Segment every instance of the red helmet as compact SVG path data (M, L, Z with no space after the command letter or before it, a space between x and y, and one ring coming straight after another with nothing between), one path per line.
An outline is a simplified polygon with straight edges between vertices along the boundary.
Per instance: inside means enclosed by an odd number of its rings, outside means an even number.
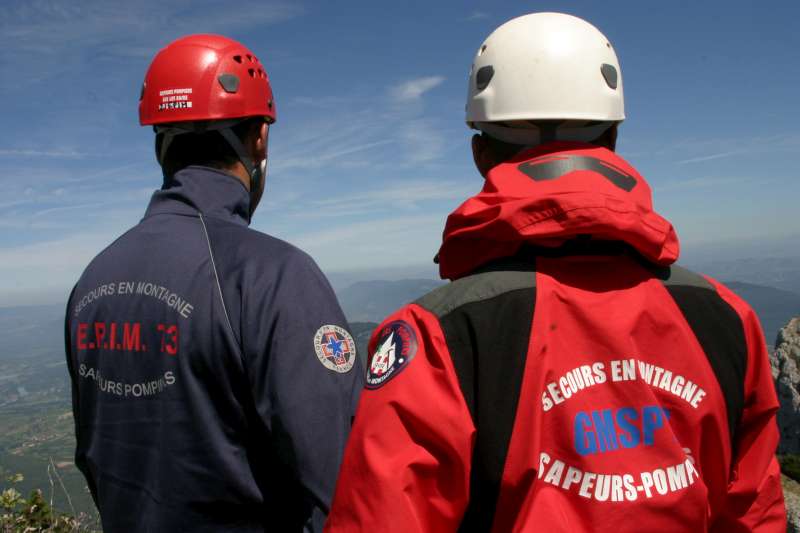
M224 120L257 116L264 116L270 122L274 122L276 115L272 91L267 74L258 58L248 49L236 41L219 35L200 34L183 37L169 44L156 55L146 73L139 104L140 125L154 125L184 122Z

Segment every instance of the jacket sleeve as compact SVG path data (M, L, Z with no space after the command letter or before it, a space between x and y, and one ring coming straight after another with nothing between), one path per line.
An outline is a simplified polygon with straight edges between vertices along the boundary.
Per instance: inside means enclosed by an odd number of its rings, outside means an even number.
M82 440L82 432L80 414L78 379L75 367L76 360L73 353L74 345L72 340L70 315L75 289L73 288L66 305L64 325L64 334L66 362L71 386L72 410L76 443L75 456L75 465L81 472L86 480L90 493L96 505L97 503L97 496L96 485L86 458L86 450Z
M724 286L716 284L720 295L736 310L742 320L748 351L747 371L745 376L744 407L736 435L733 463L725 507L719 517L712 525L712 531L736 532L745 531L782 533L786 531L786 513L781 483L781 476L775 453L779 440L776 414L779 407L773 381L764 337L758 319L752 309Z
M268 435L269 449L264 449L264 461L271 464L266 473L273 481L280 471L284 478L267 498L281 503L277 513L301 517L303 531L320 531L329 510L339 468L363 381L363 372L348 325L329 283L310 257L301 252L297 252L287 259L277 278L262 279L263 286L250 287L245 295L244 358L256 409ZM338 363L325 357L326 353L339 356ZM284 528L299 528L300 524L295 521Z
M348 445L326 531L351 533L380 531L386 533L445 532L457 530L468 502L470 467L475 429L461 391L442 331L434 316L412 304L391 316L374 332L370 342L367 384L360 401L350 441Z

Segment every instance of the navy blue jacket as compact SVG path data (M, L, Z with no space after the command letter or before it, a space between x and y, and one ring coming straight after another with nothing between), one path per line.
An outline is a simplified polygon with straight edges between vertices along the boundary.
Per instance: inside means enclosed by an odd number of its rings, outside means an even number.
M344 316L326 279L308 255L285 242L249 229L249 194L241 182L227 173L204 167L189 167L177 173L163 189L155 192L143 220L93 259L71 293L66 316L66 352L72 383L77 442L76 463L84 474L101 515L104 531L318 531L326 516L364 375Z

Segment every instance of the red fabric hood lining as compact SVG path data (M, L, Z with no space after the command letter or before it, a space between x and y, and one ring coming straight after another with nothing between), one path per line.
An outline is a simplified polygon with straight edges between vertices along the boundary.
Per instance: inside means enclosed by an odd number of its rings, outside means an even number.
M454 279L465 275L486 262L515 253L524 244L555 247L578 235L590 235L595 239L625 241L648 260L664 266L674 263L679 255L679 241L672 225L653 210L649 185L632 167L614 153L606 149L580 143L554 143L524 153L512 160L492 169L481 192L466 201L449 216L439 254L440 272L443 278ZM551 158L554 153L560 156L575 155L594 158L622 169L637 181L630 192L615 185L593 170L575 170L555 179L537 181L519 171L519 167L546 154Z

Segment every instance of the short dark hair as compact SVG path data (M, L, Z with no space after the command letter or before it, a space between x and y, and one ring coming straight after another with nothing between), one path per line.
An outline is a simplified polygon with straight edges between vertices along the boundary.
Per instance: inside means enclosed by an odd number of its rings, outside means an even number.
M218 131L212 130L201 133L185 133L174 137L167 150L162 162L162 168L165 176L170 177L180 170L191 165L205 166L222 170L233 167L240 159L234 150ZM231 128L235 135L243 142L265 121L262 117L254 117L243 120ZM158 133L155 140L156 155L160 153L164 135Z

